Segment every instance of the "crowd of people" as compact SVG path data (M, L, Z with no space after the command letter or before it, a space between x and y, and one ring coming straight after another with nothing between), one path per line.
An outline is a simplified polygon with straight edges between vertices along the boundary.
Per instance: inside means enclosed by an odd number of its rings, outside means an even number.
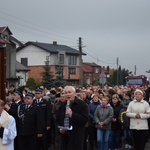
M147 141L149 137L149 128L150 108L149 104L150 96L150 86L144 86L136 87L118 86L111 87L106 85L102 88L99 86L95 86L77 87L73 86L57 87L52 87L48 89L45 87L41 86L35 89L30 89L26 85L22 90L16 89L14 85L11 85L6 91L6 102L0 100L0 150L11 150L47 150L53 146L53 150L116 150L121 148L124 149L144 150Z

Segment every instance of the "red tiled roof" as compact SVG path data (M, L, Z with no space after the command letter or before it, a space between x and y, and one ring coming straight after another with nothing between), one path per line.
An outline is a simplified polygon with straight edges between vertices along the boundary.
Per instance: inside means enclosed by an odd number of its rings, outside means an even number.
M6 28L7 27L0 27L0 33L2 33Z
M101 72L103 72L108 73L107 68L103 67L102 67L99 65L93 62L92 63L90 62L83 62L82 65L82 70L86 73L90 73L91 72L92 74L93 70L92 72L92 67L101 67Z
M92 67L87 65L83 63L82 66L82 68L83 72L87 73L91 73L92 71Z
M99 66L100 68L100 65L95 64L97 63L91 62L93 63L89 62L83 62L83 64L91 66Z
M12 34L12 33L8 27L6 26L4 27L0 27L0 33L3 33L6 29L8 31L11 36Z

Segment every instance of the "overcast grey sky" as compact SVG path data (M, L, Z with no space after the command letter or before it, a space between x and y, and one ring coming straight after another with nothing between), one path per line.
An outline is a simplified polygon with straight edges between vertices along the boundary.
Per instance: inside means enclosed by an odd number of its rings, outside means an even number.
M119 59L119 65L128 70L134 72L135 64L137 69L136 71L137 75L144 74L149 77L150 75L145 71L150 70L150 1L148 0L23 0L1 0L0 11L0 26L8 26L12 32L14 37L21 41L27 42L28 41L36 41L48 43L53 43L51 42L56 41L60 44L67 45L74 48L78 49L78 38L82 36L83 46L83 51L88 55L83 57L83 60L87 62L94 62L100 65L105 66L109 65L111 67L116 68L117 64L117 56Z

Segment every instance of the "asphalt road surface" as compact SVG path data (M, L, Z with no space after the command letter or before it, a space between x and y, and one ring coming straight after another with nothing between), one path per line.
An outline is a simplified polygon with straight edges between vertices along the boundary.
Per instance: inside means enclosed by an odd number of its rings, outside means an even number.
M146 145L145 150L150 150L150 138ZM53 144L49 150L54 150ZM125 150L123 148L119 148L121 149L117 149L120 150ZM95 150L97 150L96 147ZM88 149L87 148L87 150L88 150Z

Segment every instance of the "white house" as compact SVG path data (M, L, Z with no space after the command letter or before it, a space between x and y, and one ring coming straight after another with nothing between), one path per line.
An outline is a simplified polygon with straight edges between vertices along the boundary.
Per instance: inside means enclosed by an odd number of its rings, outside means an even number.
M46 43L32 42L28 42L23 46L18 48L16 57L17 61L24 65L25 66L27 66L29 70L30 70L28 74L28 78L34 78L37 82L41 82L42 80L42 78L41 73L44 71L43 66L48 65L50 65L50 71L53 75L55 79L56 76L58 76L58 68L60 68L61 66L62 71L62 75L66 81L72 84L79 84L80 76L79 56L79 51L65 45L58 45L57 42L53 42L53 44Z

